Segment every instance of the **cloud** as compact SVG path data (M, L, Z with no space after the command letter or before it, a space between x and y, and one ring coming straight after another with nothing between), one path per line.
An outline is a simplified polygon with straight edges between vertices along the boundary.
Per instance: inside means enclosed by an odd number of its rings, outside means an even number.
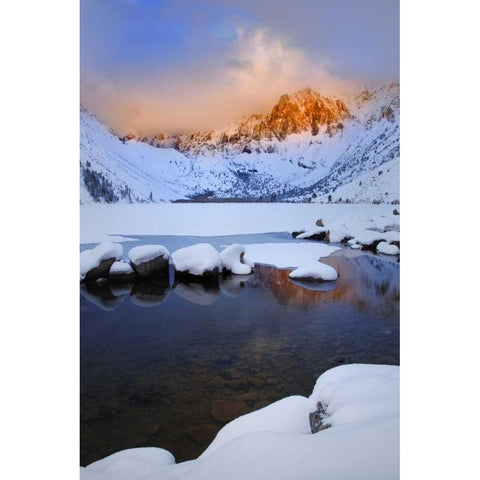
M137 76L134 71L124 75L113 75L87 70L82 72L81 90L82 104L95 112L120 133L134 131L140 134L170 133L221 128L238 116L264 111L272 106L281 94L311 86L332 94L345 93L351 86L351 81L333 76L327 59L313 58L303 50L266 28L241 25L235 28L235 35L230 35L225 45L215 50L215 55L206 56L186 64L182 63L164 68L160 65L146 74L140 71Z

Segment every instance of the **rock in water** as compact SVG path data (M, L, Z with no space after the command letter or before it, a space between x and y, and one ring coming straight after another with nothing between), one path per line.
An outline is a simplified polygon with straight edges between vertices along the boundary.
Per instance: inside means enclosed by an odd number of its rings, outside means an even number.
M145 245L141 246L135 247L129 251L128 257L133 268L138 275L145 278L155 275L168 274L170 256L168 250L163 245Z
M219 273L222 269L222 265L219 254L213 246L205 243L201 243L180 249L176 251L172 254L172 260L176 275L186 277L210 279L218 277Z
M81 252L80 257L80 280L84 280L87 282L95 281L99 278L106 278L113 263L122 257L123 253L123 247L119 244L108 242L103 242L92 249Z
M109 272L109 278L112 283L127 283L135 281L135 273L131 265L125 262L115 261L111 266Z

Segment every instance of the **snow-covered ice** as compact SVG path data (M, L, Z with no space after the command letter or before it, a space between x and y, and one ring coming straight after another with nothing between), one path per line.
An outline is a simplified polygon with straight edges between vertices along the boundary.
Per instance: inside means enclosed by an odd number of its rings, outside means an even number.
M328 256L340 248L317 242L299 242L297 243L276 243L254 244L245 244L245 255L256 264L261 264L270 265L280 269L294 268L317 261L322 257Z
M234 274L242 275L246 275L251 273L252 267L248 264L242 262L242 256L244 259L245 252L245 248L243 245L235 244L229 246L223 250L220 254L220 258L223 266L226 270L230 271Z
M120 244L108 242L103 242L92 249L83 251L80 255L80 279L83 280L87 274L87 273L100 265L102 261L109 259L121 259L123 252L123 246Z
M162 257L168 260L170 255L167 248L161 245L142 245L131 249L128 254L130 261L135 264L139 264L147 262L159 257Z
M388 255L397 255L400 253L400 249L395 245L390 244L386 242L380 242L377 246L377 252L382 253Z
M218 251L211 245L206 243L205 243L201 243L176 250L172 255L172 261L176 272L180 272L198 276L204 275L205 273L215 271L216 269L221 272L222 265Z
M81 243L93 243L112 239L113 234L116 241L126 241L121 236L133 238L137 235L173 235L210 236L299 231L299 227L311 225L311 229L316 228L315 223L320 217L330 229L345 230L353 233L374 224L372 218L385 216L385 221L390 224L399 222L399 216L392 215L393 205L343 204L297 204L293 203L211 204L166 204L89 204L80 206L81 224Z
M97 479L102 480L198 480L217 479L242 480L246 479L279 480L295 479L310 480L326 479L331 480L395 480L399 478L399 366L352 364L337 367L327 371L318 378L310 397L294 396L285 398L262 409L237 418L223 427L205 452L195 460L178 464L172 464L172 458L159 448L158 459L144 458L142 452L136 449L124 451L81 469L81 480ZM318 401L326 408L325 422L332 426L315 434L310 434L309 413L316 410Z
M332 267L326 264L317 261L306 265L301 266L292 271L289 275L290 278L301 280L322 281L333 281L337 279L337 271Z

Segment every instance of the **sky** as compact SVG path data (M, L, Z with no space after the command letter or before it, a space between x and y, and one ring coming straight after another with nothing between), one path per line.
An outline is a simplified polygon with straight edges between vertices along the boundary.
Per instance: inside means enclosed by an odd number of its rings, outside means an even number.
M169 134L223 128L243 115L265 112L271 108L280 95L311 87L330 95L350 95L360 88L373 87L399 79L399 0L81 0L80 28L81 103L119 133L133 132L144 135L163 133Z

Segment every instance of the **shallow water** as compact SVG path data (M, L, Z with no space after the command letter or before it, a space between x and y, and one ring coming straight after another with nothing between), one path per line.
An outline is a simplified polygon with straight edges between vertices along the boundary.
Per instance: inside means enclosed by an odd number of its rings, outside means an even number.
M335 255L323 260L337 268L340 277L336 282L315 288L308 284L293 284L288 278L288 272L258 265L252 275L224 277L218 284L191 284L160 281L139 283L119 289L106 284L82 289L80 301L81 321L81 464L85 465L121 449L143 446L157 446L171 450L178 462L196 457L203 451L227 418L251 411L289 395L309 395L318 376L326 370L339 364L352 362L399 364L399 265L377 256L363 255L348 259L341 255ZM289 241L285 234L204 238L192 237L141 237L141 243L162 243L172 250L201 241L209 241L217 247L235 242ZM140 242L125 245L126 250Z

